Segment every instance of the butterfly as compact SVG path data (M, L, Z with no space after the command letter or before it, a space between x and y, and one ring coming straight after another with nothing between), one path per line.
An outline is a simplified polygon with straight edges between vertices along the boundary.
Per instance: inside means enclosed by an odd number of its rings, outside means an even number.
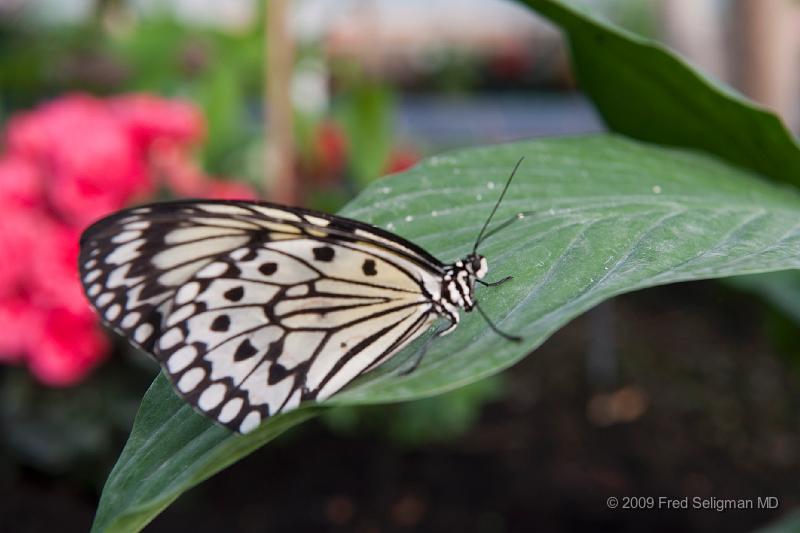
M301 402L326 399L359 376L379 366L425 332L440 318L446 322L430 339L450 333L459 325L460 311L478 309L493 330L512 341L520 339L497 329L475 300L475 284L500 285L511 277L492 283L482 281L488 270L487 259L476 252L483 240L512 221L486 232L522 160L518 162L468 255L447 265L414 243L369 224L308 209L247 201L182 200L124 209L93 224L80 237L79 271L85 294L105 324L157 360L178 394L200 412L235 432L248 433L270 416L296 408ZM408 372L419 364L425 349L421 349Z

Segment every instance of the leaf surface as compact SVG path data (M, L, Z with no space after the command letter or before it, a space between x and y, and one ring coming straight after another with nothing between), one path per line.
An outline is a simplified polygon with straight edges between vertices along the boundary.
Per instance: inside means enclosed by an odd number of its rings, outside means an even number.
M585 9L582 2L558 0L522 0L528 5L559 26L568 35L572 56L572 63L581 89L589 96L610 130L641 140L661 144L697 149L779 181L800 185L800 150L797 140L774 113L749 100L690 66L685 60L661 44L638 36L604 21Z
M651 146L609 135L526 142L458 151L431 158L409 171L382 179L368 188L340 214L385 227L421 245L446 262L468 253L506 178L520 156L526 157L496 217L496 225L522 212L525 216L488 240L480 251L489 258L489 280L513 274L515 280L495 288L479 287L477 296L486 312L503 329L525 338L520 344L507 341L493 333L477 313L465 314L457 331L433 343L421 366L412 375L400 376L396 368L414 352L413 346L330 400L326 404L370 404L403 401L440 394L501 371L527 355L565 323L605 299L640 288L681 281L797 268L800 263L800 197L793 189L768 182L751 173L692 152ZM146 394L130 438L105 487L93 528L97 531L137 531L182 493L292 427L323 407L313 406L273 418L245 437L231 434L197 414L174 394L166 380L160 375Z

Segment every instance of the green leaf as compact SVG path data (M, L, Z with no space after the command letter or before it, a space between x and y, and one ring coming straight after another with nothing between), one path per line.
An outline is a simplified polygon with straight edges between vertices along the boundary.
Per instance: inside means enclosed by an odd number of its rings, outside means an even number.
M767 177L800 185L800 151L796 140L776 115L698 72L666 47L623 30L597 18L581 7L579 3L556 0L522 0L561 27L568 35L575 69L581 89L588 94L611 130L640 140L701 150L743 167L752 169Z
M391 151L394 105L392 92L386 87L371 80L361 79L354 88L337 102L336 116L344 126L349 145L348 150L350 169L359 189L382 174Z
M502 329L524 336L520 344L506 341L492 332L477 313L465 314L457 331L433 343L418 371L402 377L395 368L413 353L413 347L332 399L327 404L375 404L427 397L460 387L505 369L533 350L565 323L608 297L645 287L687 280L796 268L800 263L800 196L792 189L767 182L718 160L686 151L654 147L610 135L529 142L458 151L430 159L406 173L394 175L372 184L342 214L389 228L423 246L446 262L467 254L506 177L520 156L526 158L497 216L497 223L524 211L527 215L487 241L480 251L489 258L490 280L513 274L514 280L498 288L478 288L480 303ZM252 451L295 424L315 414L315 406L273 418L248 437L230 434L193 412L174 395L165 379L159 376L146 395L128 443L105 487L94 526L94 531L135 531L143 526L183 492Z
M191 407L176 396L164 375L160 373L145 395L128 441L104 488L92 531L139 531L183 492L231 464L295 425L312 417L316 408L311 406L275 417L246 438L238 438L225 429L213 424L193 411Z
M637 36L598 19L575 2L552 0L526 0L528 4L557 24L568 34L573 55L573 65L582 89L590 97L611 130L642 140L698 149L759 172L776 180L800 184L800 152L796 139L775 114L740 96L695 70L676 54L658 43ZM794 271L767 276L751 276L734 282L734 286L756 293L773 304L795 322L800 324L800 305L794 296L800 286L800 276Z

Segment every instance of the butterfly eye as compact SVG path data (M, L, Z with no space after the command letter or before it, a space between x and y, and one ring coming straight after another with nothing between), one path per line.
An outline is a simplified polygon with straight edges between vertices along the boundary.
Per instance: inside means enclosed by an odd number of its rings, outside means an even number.
M471 265L473 272L477 273L481 270L482 264L482 257L478 255L474 255L471 260Z

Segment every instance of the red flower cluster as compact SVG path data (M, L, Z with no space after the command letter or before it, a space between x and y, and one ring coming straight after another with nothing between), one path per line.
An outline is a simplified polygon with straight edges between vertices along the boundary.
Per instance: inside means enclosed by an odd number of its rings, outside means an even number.
M314 131L310 149L310 162L304 165L301 162L301 168L312 183L324 186L328 186L341 182L347 169L349 160L353 155L350 149L345 130L334 120L328 119L320 122ZM392 148L383 166L382 174L391 174L405 171L414 166L420 159L419 152L409 147L400 146Z
M316 182L323 184L334 183L340 179L345 170L349 153L348 145L344 130L333 120L325 120L318 125L315 134L312 157L313 161L313 166L310 173L311 178Z
M411 168L419 162L420 158L419 154L413 149L405 147L406 148L394 148L389 155L388 161L385 163L384 174L390 174L403 172Z
M50 385L68 385L78 381L107 354L108 343L82 294L77 274L78 239L81 231L94 220L134 202L145 200L162 186L181 196L255 198L253 191L242 184L210 180L190 159L190 148L204 136L204 121L198 110L189 103L162 99L145 93L104 99L81 95L66 96L11 118L6 126L4 151L0 156L0 310L0 362L25 363L39 380Z

